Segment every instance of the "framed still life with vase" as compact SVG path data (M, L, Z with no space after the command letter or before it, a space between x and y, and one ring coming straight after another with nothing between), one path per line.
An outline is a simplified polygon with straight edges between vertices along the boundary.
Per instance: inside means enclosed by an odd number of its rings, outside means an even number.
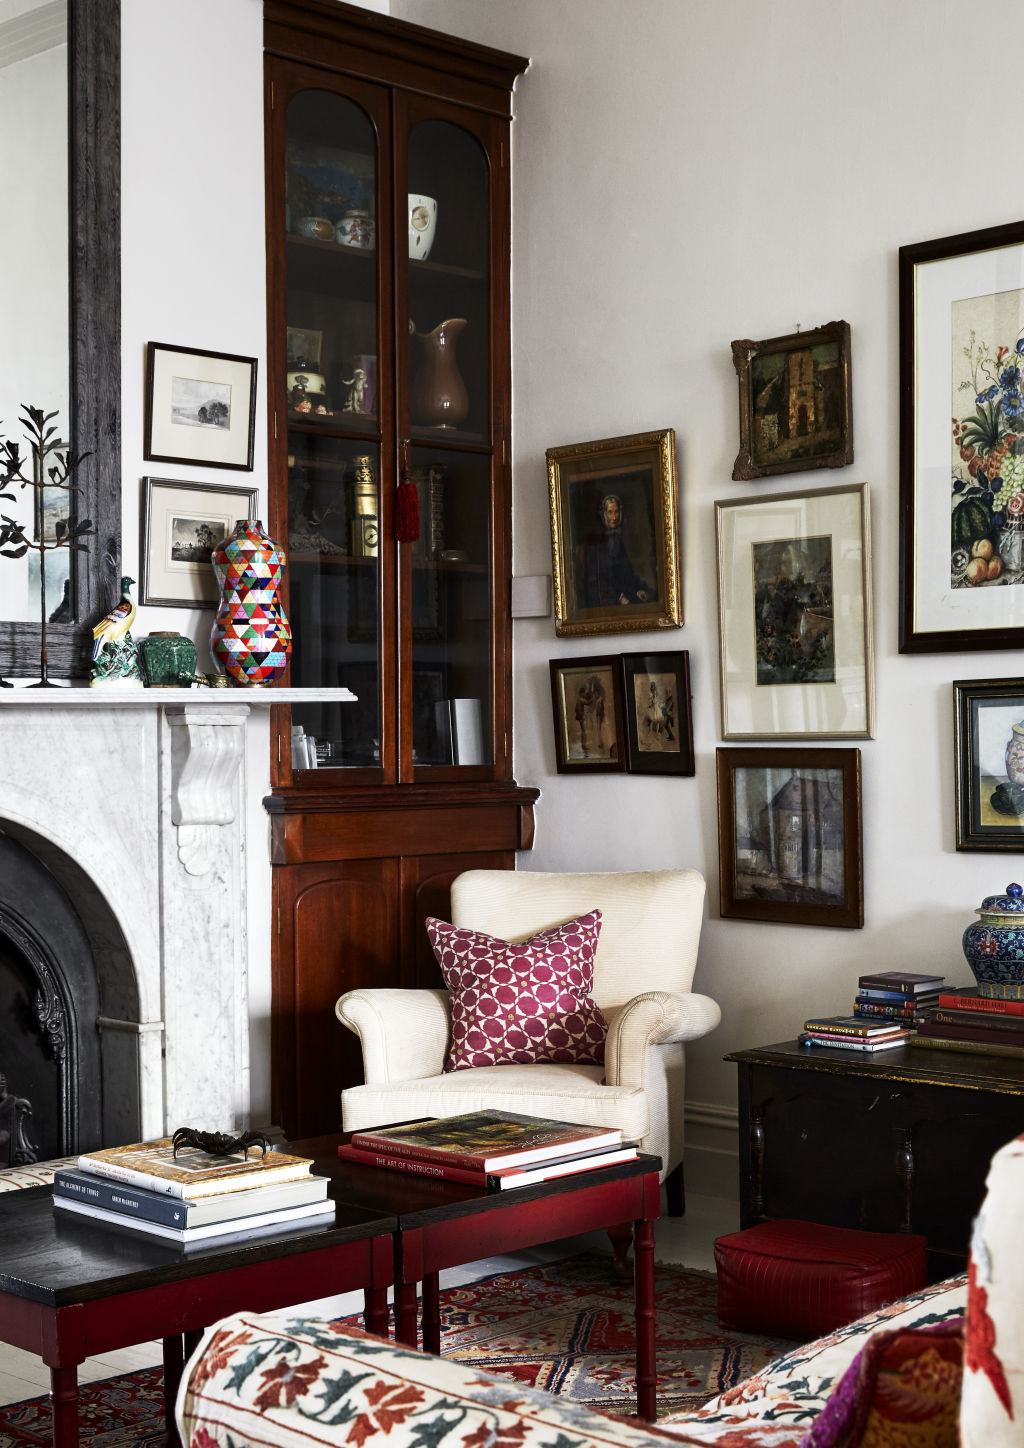
M900 334L900 652L921 652L1015 647L1024 611L1024 221L903 247L899 254Z
M868 487L863 484L716 502L723 737L728 739L813 738L870 738L873 725Z
M860 753L858 749L782 748L718 748L717 755L721 913L723 917L856 928L863 927L863 894Z
M1024 852L1024 677L954 682L956 844L957 850L1012 851Z

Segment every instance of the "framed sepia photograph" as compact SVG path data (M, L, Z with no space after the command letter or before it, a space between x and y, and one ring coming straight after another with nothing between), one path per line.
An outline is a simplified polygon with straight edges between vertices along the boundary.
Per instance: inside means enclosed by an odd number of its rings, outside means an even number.
M903 247L899 254L900 361L900 652L921 652L1016 648L1024 613L1024 221Z
M553 558L554 609L558 636L589 635L682 626L683 616L674 430L666 430L548 449L547 453Z
M860 752L856 749L774 748L718 748L717 757L721 913L723 917L850 928L863 927L863 895Z
M620 663L618 655L549 660L553 706L557 773L624 772L625 763Z
M197 608L217 605L221 594L210 556L241 518L256 519L258 489L212 485L149 477L142 479L140 604Z
M695 772L695 765L688 651L664 651L649 653L629 653L621 656L627 769L629 773L692 776Z
M811 331L757 341L743 339L732 341L732 354L739 385L740 447L731 476L736 481L814 469L843 467L853 463L852 397L849 323L836 320Z
M956 845L957 850L1008 851L1024 852L1024 677L954 682Z
M252 470L254 449L257 359L151 342L147 344L145 407L144 457L148 461L195 463L210 467Z
M734 739L801 737L824 738L871 738L873 725L868 484L860 484L716 502L723 738Z

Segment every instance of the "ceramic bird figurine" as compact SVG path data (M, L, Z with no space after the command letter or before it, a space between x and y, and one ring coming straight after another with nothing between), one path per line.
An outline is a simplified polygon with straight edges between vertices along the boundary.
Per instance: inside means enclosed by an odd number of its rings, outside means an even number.
M92 673L89 687L112 685L134 688L144 687L136 646L129 630L136 616L136 606L129 591L135 580L126 576L121 579L122 596L119 602L93 629Z

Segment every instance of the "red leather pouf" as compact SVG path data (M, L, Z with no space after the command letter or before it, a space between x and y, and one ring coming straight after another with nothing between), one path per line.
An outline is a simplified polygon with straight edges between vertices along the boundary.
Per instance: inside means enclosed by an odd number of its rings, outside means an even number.
M806 1341L823 1335L927 1284L925 1237L846 1229L783 1218L718 1238L714 1245L718 1282L718 1313L722 1324L742 1331L757 1332Z

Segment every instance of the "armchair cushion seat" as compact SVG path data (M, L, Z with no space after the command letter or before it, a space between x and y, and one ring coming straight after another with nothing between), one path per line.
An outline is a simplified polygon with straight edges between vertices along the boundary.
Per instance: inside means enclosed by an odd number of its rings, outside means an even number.
M603 1085L604 1072L601 1066L540 1064L524 1066L493 1066L406 1081L384 1082L351 1088L344 1093L344 1124L347 1131L361 1130L381 1124L495 1108L579 1124L623 1129L625 1139L642 1139L648 1133L649 1117L647 1094L641 1089Z

